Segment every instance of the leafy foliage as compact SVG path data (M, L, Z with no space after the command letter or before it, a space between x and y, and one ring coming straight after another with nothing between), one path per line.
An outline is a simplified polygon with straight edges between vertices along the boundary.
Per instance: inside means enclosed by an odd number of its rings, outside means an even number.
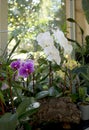
M82 5L86 19L89 25L89 1L87 0L82 0Z
M47 0L46 3L48 4L45 4L45 0L39 0L35 2L34 0L29 0L25 1L21 0L9 0L8 3L9 8L8 9L8 27L10 32L9 34L9 38L13 36L16 42L18 41L16 40L20 40L20 44L17 50L17 51L21 52L22 49L26 50L26 52L32 51L36 51L37 49L36 43L35 39L37 34L41 31L44 31L49 28L50 29L51 24L54 27L59 26L61 28L65 31L66 29L65 18L64 7L65 9L65 4L60 4L65 2L62 0L60 3L58 0L54 1ZM12 42L9 46L9 49L11 49L11 47L13 44ZM59 13L63 15L60 15L61 18L60 19L59 18ZM61 19L63 20L61 21L59 20ZM26 43L26 47L25 45Z
M0 118L0 129L2 130L6 130L4 129L11 130L9 129L14 130L15 130L17 122L17 114L15 113L16 114L6 113L5 115Z
M89 48L88 50L89 46L89 35L86 36L84 40L84 29L83 31L82 27L79 27L81 26L77 23L78 22L71 18L66 19L70 22L72 22L76 24L76 26L78 26L80 30L81 33L82 43L80 43L77 41L71 39L67 39L70 41L76 44L75 47L76 45L75 50L75 60L77 60L80 64L85 65L88 63L89 63Z

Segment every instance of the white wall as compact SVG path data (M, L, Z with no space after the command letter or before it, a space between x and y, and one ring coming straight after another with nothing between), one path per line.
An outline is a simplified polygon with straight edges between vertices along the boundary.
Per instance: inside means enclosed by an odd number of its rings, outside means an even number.
M84 14L84 12L82 8L82 0L66 0L66 18L70 18L70 17L75 19L80 26L84 31L84 37L87 35L89 35L89 25L86 20L86 18ZM72 27L71 25L68 21L67 23L67 30L68 34L66 35L70 38L73 38L74 37L76 41L77 40L81 45L82 41L81 34L79 27L75 26L75 29L73 25ZM71 3L75 4L71 6ZM74 36L73 35L74 33Z
M7 0L0 0L0 56L1 55L3 51L1 51L1 49L4 50L5 46L6 48L7 40L7 35L8 21L8 4Z

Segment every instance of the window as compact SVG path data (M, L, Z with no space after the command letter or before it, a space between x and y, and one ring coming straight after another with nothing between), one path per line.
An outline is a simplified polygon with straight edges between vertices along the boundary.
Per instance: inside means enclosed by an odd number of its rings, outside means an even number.
M65 0L46 0L46 3L45 0L31 0L33 1L27 0L26 1L20 0L8 0L8 28L10 32L9 33L9 39L13 38L9 45L9 51L11 50L16 43L20 40L20 43L17 50L15 51L19 52L23 52L36 51L37 48L35 43L36 37L36 35L40 32L47 30L50 30L50 28L58 27L64 31L66 31L66 25L65 4Z

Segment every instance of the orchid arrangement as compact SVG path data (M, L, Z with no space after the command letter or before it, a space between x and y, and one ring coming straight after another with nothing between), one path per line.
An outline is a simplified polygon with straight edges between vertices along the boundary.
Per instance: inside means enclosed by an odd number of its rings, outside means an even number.
M48 93L50 93L49 95L53 96L51 95L57 96L60 92L59 88L60 90L61 88L60 81L64 80L63 82L64 86L65 87L66 87L65 85L65 79L66 78L62 79L61 80L60 73L58 77L58 71L63 70L61 71L65 73L65 75L67 74L66 71L67 67L64 67L64 65L70 58L71 60L71 55L73 50L73 46L69 43L66 37L63 32L64 31L62 31L59 28L53 29L52 30L40 33L37 36L37 42L38 44L42 49L46 57L46 59L47 63L45 64L48 64L47 68L45 68L45 71L47 71L48 77L49 81L46 81L50 83L45 85L49 86L48 87ZM47 78L47 75L43 78L44 80L45 78L46 76ZM70 89L70 86L69 87ZM70 90L71 92L71 89Z
M43 50L47 57L47 60L50 61L54 61L54 62L58 64L56 65L60 65L61 61L61 57L60 53L62 53L58 50L60 49L55 46L55 41L57 44L58 45L59 45L62 51L63 49L64 53L64 57L66 55L70 55L72 52L73 48L71 44L69 44L67 39L62 31L58 29L54 30L52 30L52 36L51 33L49 31L42 33L38 34L37 39L38 44L42 47Z
M17 86L23 89L27 89L28 86L25 85L29 85L30 80L29 79L29 78L34 71L35 70L34 67L34 61L30 59L24 60L23 60L18 59L13 61L10 63L11 64L7 66L6 70L3 70L3 68L1 68L1 79L0 77L1 85L1 89L2 93L5 91L9 91L10 89L11 104L13 104L13 94L16 95L12 92L15 90L13 89L17 87ZM27 84L25 83L28 82ZM7 95L10 93L6 94ZM13 105L12 106L13 108Z
M29 119L28 117L33 114L36 112L39 106L39 104L36 100L34 96L29 94L29 95L26 93L31 93L29 89L27 88L29 85L29 84L33 79L33 77L31 77L35 71L34 60L30 59L24 60L18 59L11 61L7 66L7 63L4 69L3 63L1 68L0 66L0 71L2 75L0 75L0 88L1 86L0 95L0 129L4 129L11 130L9 129L15 130L16 128L19 129L22 125L20 123L24 124L26 122L27 124ZM29 127L30 129L30 124ZM28 121L27 119L28 118Z
M66 57L71 57L71 56L73 49L72 45L69 43L66 37L63 32L60 29L56 28L58 29L53 29L50 31L43 32L38 34L37 36L37 40L38 44L42 49L43 52L41 53L42 55L44 51L45 56L44 59L47 59L41 62L42 59L36 59L34 55L34 60L30 59L23 60L19 59L10 61L8 65L4 66L6 67L4 72L3 73L5 72L5 79L4 81L2 76L0 76L1 86L1 91L0 95L1 101L1 109L4 115L6 111L7 112L6 106L7 107L6 101L7 101L9 102L9 105L11 108L11 110L9 110L15 114L8 113L11 114L7 117L14 120L16 121L13 126L14 129L12 130L15 130L17 122L17 120L20 120L25 117L23 116L27 117L26 115L32 114L35 112L33 108L35 100L45 97L46 95L49 96L54 96L60 93L58 90L60 86L61 88L60 82L60 75L59 73L56 79L56 73L63 68L65 71L68 66L71 68L69 65L71 61L66 63L67 59ZM72 90L72 82L71 82L73 78L72 74L69 70L68 72L64 74L64 79L63 78L64 85L63 92L66 86L66 81L70 81L68 82L67 83L71 90ZM45 91L40 91L39 93L39 90L35 91L35 94L31 91L30 90L31 87L34 88L34 84L36 90L38 86L39 88L37 89L43 90L47 90ZM37 66L34 65L34 61L36 61L37 60L38 62ZM69 80L66 80L68 77L65 76L65 75L69 76ZM4 128L8 130L13 128L8 127L8 129L6 128ZM4 127L0 121L1 124L0 124L3 128ZM31 84L32 86L30 86L30 82ZM6 100L5 102L4 97ZM5 119L7 116L6 114ZM8 119L7 118L7 121L8 123ZM12 117L14 115L13 119ZM35 84L34 83L35 80ZM43 89L42 87L43 85ZM20 107L19 105L20 103Z

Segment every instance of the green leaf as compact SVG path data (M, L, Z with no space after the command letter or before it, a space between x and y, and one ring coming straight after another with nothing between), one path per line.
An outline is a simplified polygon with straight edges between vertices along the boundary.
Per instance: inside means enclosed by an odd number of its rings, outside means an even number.
M86 65L84 66L77 67L72 70L72 72L79 75L81 73L87 73L87 70L89 67Z
M10 58L18 46L20 42L20 40L18 40L18 41L14 47L13 48L10 54L9 53L8 62Z
M24 129L27 130L32 130L32 129L29 123L25 123L24 125Z
M18 117L16 113L15 114L7 113L5 115L0 118L0 130L15 130L17 123L17 118L18 120L17 116Z
M86 97L85 101L89 102L89 97Z
M6 46L1 56L3 57L1 58L6 58L7 56L7 50L10 43L13 39L14 37L12 35Z
M47 91L42 91L36 94L36 99L40 99L45 97L49 95L49 92Z
M22 121L26 121L27 117L31 116L32 115L37 112L38 108L39 107L36 108L32 105L36 102L33 97L30 98L28 98L24 99L17 109L18 117L18 118L21 122L22 119Z
M30 107L28 108L31 110L26 110L22 113L20 115L18 118L20 120L25 120L26 118L27 117L28 117L36 113L38 109L36 108L30 109Z
M87 90L87 88L85 87L79 87L79 94L80 100L81 98L84 102L86 96Z
M68 41L70 41L76 43L79 48L81 48L81 45L76 41L72 39L68 38L67 37Z
M49 96L55 96L59 95L59 93L55 87L50 87L48 91L49 92Z
M40 82L44 81L49 75L49 73L46 73L48 74L41 79L40 78Z
M74 73L78 75L80 75L80 73L82 77L89 82L89 66L88 65L84 65L84 66L74 68L72 71Z
M28 51L23 49L23 50L20 51L20 53L27 53Z
M20 117L26 110L33 102L35 102L34 98L32 97L24 99L18 107L17 109L18 117Z
M88 23L89 25L89 0L82 0L82 7L84 11L85 16Z
M81 32L82 36L84 33L84 31L80 26L74 19L70 18L66 19L70 22L72 22L76 24L79 28Z
M70 18L66 19L70 22L77 23L74 19Z
M81 73L84 78L89 82L89 76L87 74L83 73Z
M5 105L5 100L3 95L1 91L0 92L0 99Z

